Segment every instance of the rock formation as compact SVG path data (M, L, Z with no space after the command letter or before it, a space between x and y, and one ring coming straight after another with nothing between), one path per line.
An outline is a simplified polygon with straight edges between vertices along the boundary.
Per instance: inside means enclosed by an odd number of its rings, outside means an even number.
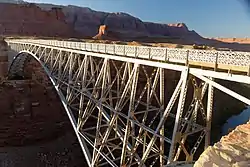
M107 34L107 26L106 25L102 25L99 27L99 31L97 35L92 38L94 39L104 39L108 37Z
M136 38L155 36L162 36L183 37L185 38L191 35L194 39L200 36L194 32L188 30L187 26L183 23L171 24L164 24L145 22L135 17L125 13L110 13L95 11L89 8L69 5L70 6L61 6L49 4L33 4L12 0L11 3L6 3L6 1L0 0L0 9L1 13L0 18L0 34L9 35L41 36L56 37L76 37L81 38L92 37L98 34L99 25L104 25L108 26L110 32L114 32L117 38L123 39L127 38L132 40Z
M250 122L246 123L248 124L241 125L239 126L229 134L226 136L222 137L222 139L217 143L213 146L208 147L202 154L198 160L195 164L194 167L210 167L214 166L233 167L249 167L250 165Z
M51 140L63 135L67 132L71 130L71 125L66 114L58 96L49 79L38 62L33 58L25 67L25 71L27 74L32 76L26 80L21 80L5 81L0 83L0 104L1 108L0 119L0 147L7 146L21 146L33 144L37 144L39 142L43 142Z
M53 8L49 11L44 11L40 8L34 4L14 4L0 3L0 9L1 13L0 18L0 34L5 35L14 35L37 36L45 36L54 37L58 36L63 37L69 37L75 35L72 27L65 22L65 17L63 13L60 8Z

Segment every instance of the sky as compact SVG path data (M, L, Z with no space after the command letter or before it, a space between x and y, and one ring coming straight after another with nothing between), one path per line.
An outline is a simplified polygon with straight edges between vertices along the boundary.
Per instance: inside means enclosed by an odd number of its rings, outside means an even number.
M248 6L242 2L245 0L26 0L30 2L49 3L65 5L71 4L85 7L89 7L94 10L100 11L113 12L125 12L139 18L144 21L156 22L161 23L173 23L182 22L186 24L190 30L194 30L204 37L237 37L239 38L250 37L250 11L245 7Z

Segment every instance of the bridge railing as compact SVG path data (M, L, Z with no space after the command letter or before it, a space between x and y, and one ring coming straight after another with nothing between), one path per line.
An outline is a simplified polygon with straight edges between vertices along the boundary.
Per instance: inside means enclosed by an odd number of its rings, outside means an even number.
M221 51L200 50L190 49L168 48L159 47L137 46L110 44L89 43L83 42L62 41L52 40L47 40L25 39L19 40L11 40L13 41L17 41L25 43L33 43L61 47L74 49L108 54L112 54L131 57L147 59L154 60L166 61L178 63L188 63L193 62L191 63L195 64L206 63L211 65L209 66L226 65L237 66L242 68L243 67L249 68L250 62L250 52Z

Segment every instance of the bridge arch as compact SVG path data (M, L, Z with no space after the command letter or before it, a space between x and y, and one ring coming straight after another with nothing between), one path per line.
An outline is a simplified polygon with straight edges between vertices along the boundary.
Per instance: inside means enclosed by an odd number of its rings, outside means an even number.
M67 114L73 128L78 139L83 152L87 162L90 166L90 154L88 150L87 146L84 140L82 139L77 131L77 122L73 114L70 110L69 106L67 104L66 99L61 90L59 89L57 84L55 80L51 75L50 71L49 70L41 59L39 59L39 56L31 51L27 50L22 50L19 52L14 54L16 54L13 59L9 68L8 73L8 79L11 80L15 79L19 80L21 79L25 79L25 71L24 71L26 63L31 60L34 59L38 62L48 77L51 83L56 91L65 110Z

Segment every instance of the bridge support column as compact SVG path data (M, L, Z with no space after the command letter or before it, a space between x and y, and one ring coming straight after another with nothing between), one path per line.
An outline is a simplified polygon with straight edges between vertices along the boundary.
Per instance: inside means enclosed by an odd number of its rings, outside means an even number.
M210 138L211 126L213 106L213 101L214 89L212 85L210 84L209 83L208 92L207 108L207 113L206 128L205 144L205 150L210 144Z
M180 123L180 118L181 118L184 107L185 100L187 89L188 79L189 69L182 71L181 77L182 81L182 83L180 95L178 105L176 116L174 128L172 136L172 141L169 153L168 163L171 163L173 161L176 147L177 142L180 138L179 133L177 133L177 130Z
M160 95L161 111L162 109L161 113L161 117L163 117L164 111L164 69L160 68ZM160 138L160 167L163 167L164 165L164 139L162 138ZM164 124L163 124L161 129L160 131L160 135L165 136L164 133Z

